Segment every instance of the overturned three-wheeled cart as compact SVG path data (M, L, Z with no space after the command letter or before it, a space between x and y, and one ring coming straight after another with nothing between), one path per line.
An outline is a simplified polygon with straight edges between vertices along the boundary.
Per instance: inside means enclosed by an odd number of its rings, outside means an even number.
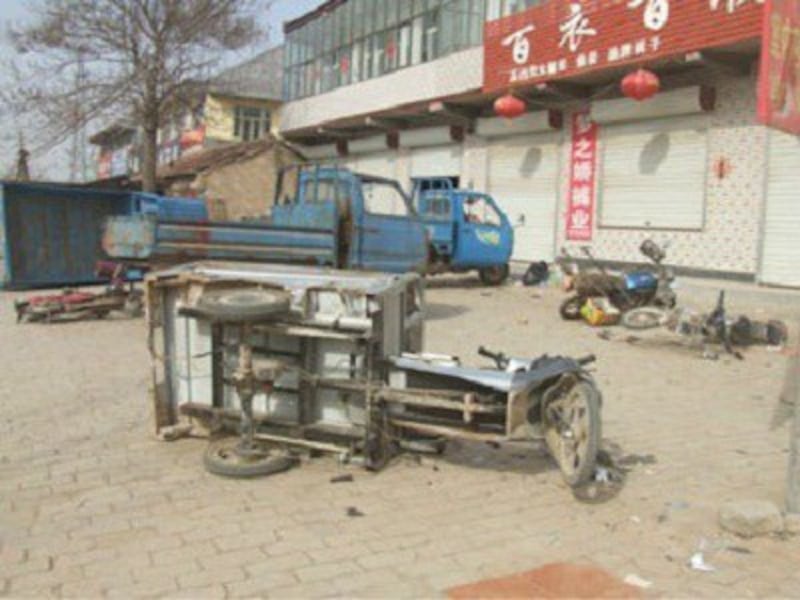
M601 395L585 367L594 357L579 359L543 356L535 359L510 358L479 349L494 362L491 368L465 368L455 357L423 354L424 310L423 282L419 276L347 272L316 268L230 263L197 263L155 273L146 281L150 347L153 363L156 428L162 435L190 429L209 433L212 438L205 456L206 467L216 474L245 477L287 469L302 449L330 452L373 469L381 469L398 449L432 449L455 437L491 442L544 440L569 485L578 485L592 478L601 434ZM239 432L236 438L219 438L225 432Z

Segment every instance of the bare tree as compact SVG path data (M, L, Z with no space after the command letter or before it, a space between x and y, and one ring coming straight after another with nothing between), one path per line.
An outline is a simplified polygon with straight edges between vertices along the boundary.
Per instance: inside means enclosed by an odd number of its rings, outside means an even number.
M145 191L156 190L157 132L168 118L185 109L201 81L232 51L239 50L260 40L263 34L257 20L258 10L268 10L270 0L39 0L32 23L11 31L10 36L19 57L15 65L19 85L5 97L16 113L34 112L47 127L47 144L58 143L90 122L131 116L142 131L142 184Z

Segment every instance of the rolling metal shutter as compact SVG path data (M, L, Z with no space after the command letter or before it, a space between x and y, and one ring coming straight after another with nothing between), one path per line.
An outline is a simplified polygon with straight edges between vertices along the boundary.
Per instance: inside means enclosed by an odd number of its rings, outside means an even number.
M370 154L359 155L349 158L346 164L350 169L359 173L387 178L392 179L396 178L397 157L395 152L389 151Z
M419 147L411 149L411 177L431 177L435 176L452 177L461 177L462 150L460 145L448 145L442 146Z
M530 135L493 139L489 146L489 192L507 215L516 232L512 260L527 261L554 260L556 243L557 203L558 146L553 135Z
M602 127L600 131L601 151L599 202L599 225L607 227L653 228L698 230L704 227L707 162L707 120L703 117L686 117Z
M763 283L788 286L800 286L800 137L773 130L770 135L768 177L761 273L761 279Z

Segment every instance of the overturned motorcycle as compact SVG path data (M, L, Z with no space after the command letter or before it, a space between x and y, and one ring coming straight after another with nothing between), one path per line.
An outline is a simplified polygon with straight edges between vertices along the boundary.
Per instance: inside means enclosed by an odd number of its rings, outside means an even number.
M133 283L127 282L124 268L120 265L100 262L95 270L98 277L107 277L110 282L104 290L100 293L76 290L68 288L57 294L35 295L22 300L15 301L14 306L18 322L48 322L79 320L88 318L103 319L112 312L120 312L131 318L140 317L143 313L143 295L141 290L134 289Z

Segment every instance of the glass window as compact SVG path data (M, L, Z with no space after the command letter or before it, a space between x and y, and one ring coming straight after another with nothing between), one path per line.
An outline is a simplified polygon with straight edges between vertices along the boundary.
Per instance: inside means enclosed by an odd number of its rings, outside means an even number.
M368 213L380 215L399 216L408 216L410 212L406 203L406 199L399 189L393 185L388 183L364 181L362 185L362 190L364 197L365 209Z
M442 195L442 197L428 197L426 205L426 215L436 217L442 217L449 218L450 212L450 199Z
M406 22L400 26L397 36L397 66L400 68L407 66L411 63L411 45L412 32L410 22Z
M237 106L234 109L234 137L244 141L250 141L260 138L265 132L269 131L269 111L265 109L251 107Z
M438 55L440 39L440 12L438 9L424 14L423 34L424 38L422 48L422 61L425 62L435 59Z
M490 203L485 198L479 197L467 198L464 204L464 218L466 222L475 224L497 226L501 226L501 219L498 213Z

